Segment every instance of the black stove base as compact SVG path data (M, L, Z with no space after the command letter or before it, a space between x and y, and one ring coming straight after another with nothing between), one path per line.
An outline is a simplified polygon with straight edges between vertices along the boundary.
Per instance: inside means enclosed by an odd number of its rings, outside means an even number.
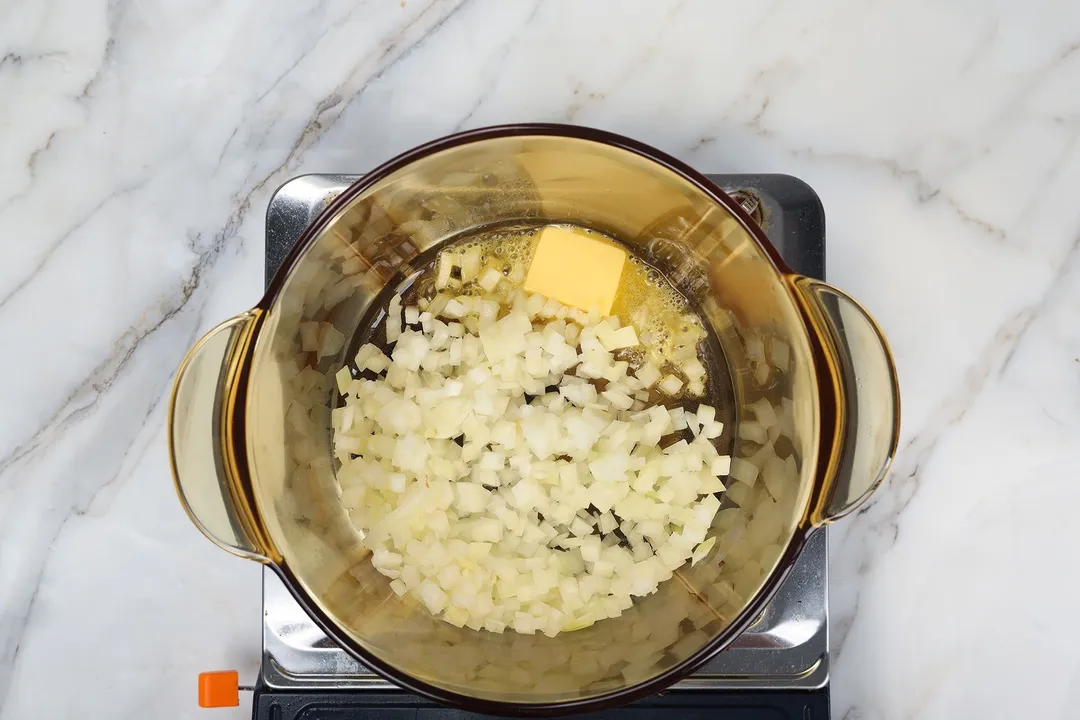
M678 718L682 720L829 720L829 694L826 688L818 691L759 691L755 692L677 691L648 698L626 706L570 717L592 720L651 720L655 718ZM307 692L269 691L260 687L255 690L253 705L253 720L492 720L495 716L443 707L404 692L363 692L335 691Z

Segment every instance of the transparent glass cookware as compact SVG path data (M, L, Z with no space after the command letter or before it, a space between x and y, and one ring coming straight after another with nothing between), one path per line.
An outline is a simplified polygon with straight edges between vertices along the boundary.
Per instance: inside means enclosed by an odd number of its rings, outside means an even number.
M272 567L301 604L336 642L399 685L447 703L491 713L565 714L623 702L667 686L723 648L758 615L812 532L858 507L881 482L896 448L899 419L898 387L893 361L881 330L855 300L828 284L791 273L758 226L731 199L691 168L642 144L603 132L568 126L524 125L481 129L437 140L394 159L347 188L310 226L255 308L212 329L187 355L176 378L169 416L169 441L177 491L194 524L220 547ZM479 632L449 625L408 599L398 598L375 568L339 500L329 412L338 400L332 376L344 364L360 319L384 290L412 272L421 253L488 226L518 222L573 223L606 232L660 270L702 313L724 350L733 387L733 451L744 481L729 482L728 507L717 514L712 532L719 538L706 560L682 570L619 617L556 636ZM757 432L740 434L737 429L753 421L766 429L767 441Z

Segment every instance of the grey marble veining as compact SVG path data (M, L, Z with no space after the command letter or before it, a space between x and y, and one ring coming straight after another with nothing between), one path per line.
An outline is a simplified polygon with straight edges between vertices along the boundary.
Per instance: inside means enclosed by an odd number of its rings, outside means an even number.
M1080 700L1077 632L1062 622L1080 602L1080 573L1070 559L1074 508L1080 505L1080 204L1080 5L1063 0L1030 3L828 0L809 2L496 2L492 0L292 3L140 0L10 0L0 4L0 333L6 339L0 395L0 717L198 717L193 682L198 671L233 667L253 678L259 654L259 569L213 548L192 527L173 496L164 442L164 407L173 371L188 346L213 324L252 305L261 292L263 212L275 187L301 172L358 172L418 143L460 128L520 120L577 122L632 135L710 172L767 171L799 175L818 190L829 214L829 278L871 307L893 343L905 396L902 453L878 500L832 533L833 703L837 718L1073 717Z

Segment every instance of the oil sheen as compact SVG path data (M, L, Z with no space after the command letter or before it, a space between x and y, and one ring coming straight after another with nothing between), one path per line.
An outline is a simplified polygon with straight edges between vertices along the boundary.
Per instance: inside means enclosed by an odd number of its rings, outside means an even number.
M615 355L636 369L649 360L664 373L686 379L679 367L679 358L685 358L688 352L696 355L707 371L702 393L691 393L687 382L676 396L669 397L654 390L649 401L670 407L685 406L691 409L703 401L717 408L717 416L727 427L718 445L730 451L734 401L730 371L717 337L701 319L701 315L658 269L647 263L628 246L606 235L584 227L563 225L568 229L622 249L627 255L612 309L622 324L633 324L642 344L637 347L618 351ZM391 284L376 300L351 343L353 351L367 341L386 350L385 335L380 329L391 296L399 292L405 305L415 304L422 298L429 300L436 295L435 281L438 255L445 251L462 253L476 247L481 251L481 272L492 266L517 285L523 285L543 228L552 223L533 223L492 228L456 238L422 254L410 263L410 271ZM483 294L475 283L453 289L454 293Z

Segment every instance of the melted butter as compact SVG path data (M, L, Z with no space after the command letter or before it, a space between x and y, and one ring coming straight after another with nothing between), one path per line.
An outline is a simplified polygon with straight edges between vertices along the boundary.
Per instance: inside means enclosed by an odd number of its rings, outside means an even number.
M577 226L563 225L567 229L586 235L594 240L610 244L628 253L610 314L617 316L622 324L633 324L642 342L641 346L617 352L619 357L636 369L648 359L664 372L686 379L678 369L677 359L692 351L697 357L707 333L699 317L686 300L657 269L647 264L628 247L601 233ZM518 286L522 286L537 246L544 225L485 232L458 240L442 250L462 253L478 247L481 252L481 275L488 268L494 268ZM435 263L422 272L417 284L424 295L432 296ZM465 292L481 295L482 290L473 282ZM707 358L701 358L708 369L711 365Z

